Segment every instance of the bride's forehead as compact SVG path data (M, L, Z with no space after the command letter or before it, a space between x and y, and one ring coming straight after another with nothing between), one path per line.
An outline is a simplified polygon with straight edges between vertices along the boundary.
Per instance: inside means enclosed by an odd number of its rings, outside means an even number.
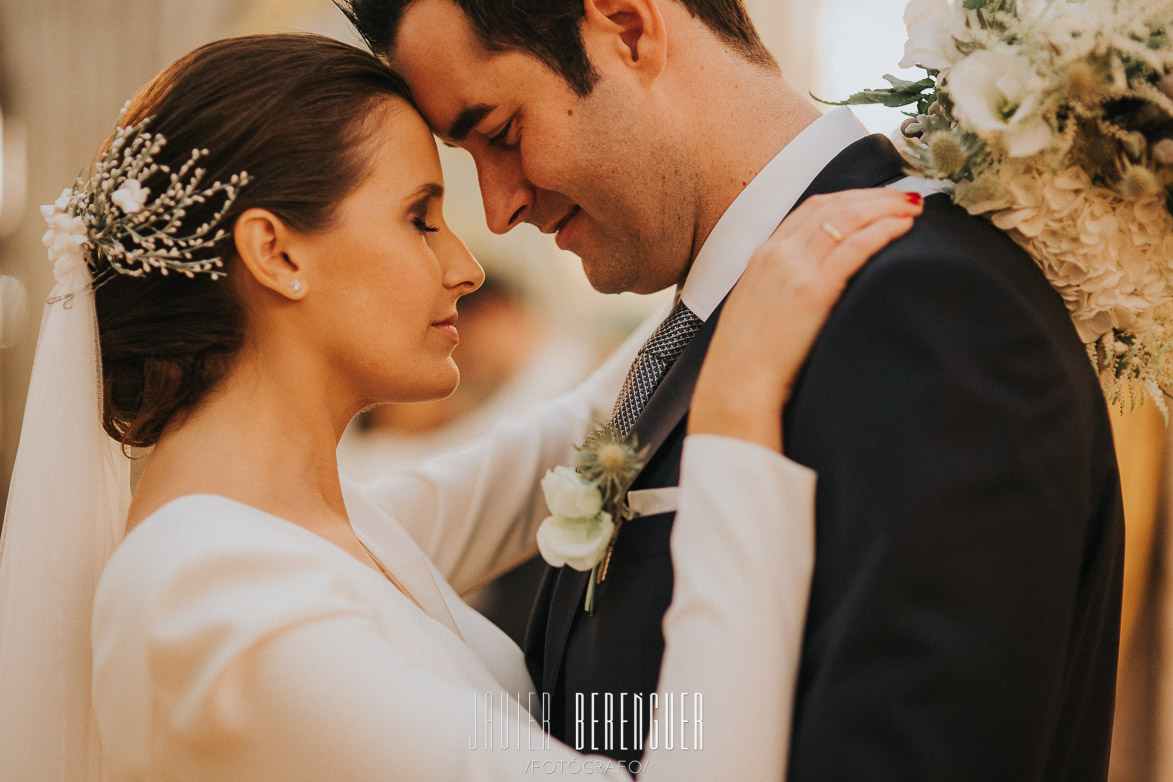
M416 110L404 103L400 110L384 112L374 129L367 154L371 167L371 177L380 179L385 184L398 183L396 189L411 190L418 185L418 180L435 180L439 178L440 166L435 140L425 121Z

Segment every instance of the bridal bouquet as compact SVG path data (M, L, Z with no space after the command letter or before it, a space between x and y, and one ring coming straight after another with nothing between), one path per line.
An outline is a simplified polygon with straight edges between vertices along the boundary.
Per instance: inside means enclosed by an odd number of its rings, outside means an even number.
M1098 371L1109 403L1124 405L1124 391L1134 406L1145 390L1168 417L1163 397L1173 388L1173 26L1173 0L912 0L904 14L909 36L901 67L920 67L928 75L912 82L886 75L890 88L860 92L842 103L916 107L902 127L907 142L903 153L915 175L950 182L953 201L1006 232L1035 259L1064 301Z

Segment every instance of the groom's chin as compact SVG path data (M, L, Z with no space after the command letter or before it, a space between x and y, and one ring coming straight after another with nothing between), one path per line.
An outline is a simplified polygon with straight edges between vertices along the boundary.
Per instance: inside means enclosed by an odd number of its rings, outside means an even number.
M651 292L639 290L639 268L635 263L627 259L617 259L612 257L589 254L579 256L583 271L592 288L601 293L612 294L627 292Z
M644 295L658 292L675 284L675 280L664 281L648 275L641 275L641 268L632 261L603 263L596 263L584 258L581 259L583 271L592 287L600 293L614 294L627 292Z

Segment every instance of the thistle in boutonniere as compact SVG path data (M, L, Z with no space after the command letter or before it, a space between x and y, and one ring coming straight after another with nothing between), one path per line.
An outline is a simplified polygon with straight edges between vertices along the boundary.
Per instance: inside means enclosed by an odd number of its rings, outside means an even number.
M592 571L584 608L593 615L597 585L605 579L612 552L621 526L631 516L626 501L627 490L644 463L646 451L620 435L613 426L608 425L595 430L578 450L575 469L561 466L549 471L540 483L552 515L543 521L537 533L537 540L541 556L553 567L569 566L583 572Z

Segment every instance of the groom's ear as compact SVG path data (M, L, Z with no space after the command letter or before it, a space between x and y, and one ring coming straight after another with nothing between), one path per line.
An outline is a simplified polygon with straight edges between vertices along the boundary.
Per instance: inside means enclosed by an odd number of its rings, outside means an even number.
M599 59L610 56L616 57L622 65L638 71L647 79L654 79L664 69L667 55L667 33L657 0L584 0L584 20L581 28L584 44L594 64L600 65Z
M253 208L245 211L236 220L233 232L235 246L242 265L256 282L286 298L297 299L304 293L304 282L299 282L303 271L290 246L293 237L288 227L275 215L266 209ZM298 285L290 287L295 280L299 281Z

